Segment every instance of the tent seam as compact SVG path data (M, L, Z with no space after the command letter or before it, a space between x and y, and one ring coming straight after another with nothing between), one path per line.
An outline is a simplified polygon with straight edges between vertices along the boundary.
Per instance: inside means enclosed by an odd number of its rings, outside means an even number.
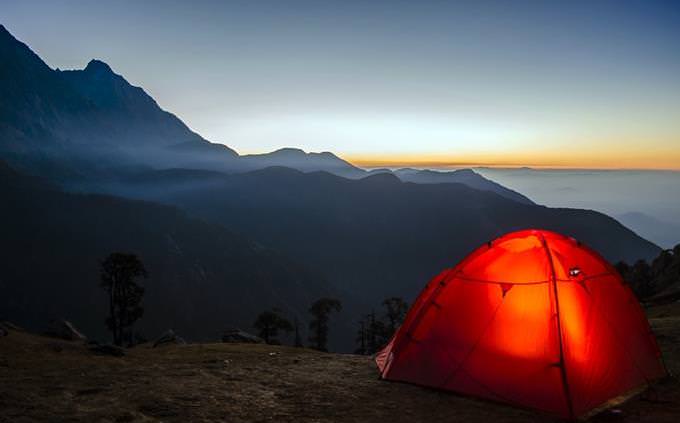
M574 413L573 404L568 382L566 368L566 363L564 357L564 350L559 303L559 299L555 274L553 258L545 238L542 234L538 233L549 262L551 274L551 279L553 287L555 311L558 335L560 360L559 363L560 368L564 394L571 420L575 420L576 417Z

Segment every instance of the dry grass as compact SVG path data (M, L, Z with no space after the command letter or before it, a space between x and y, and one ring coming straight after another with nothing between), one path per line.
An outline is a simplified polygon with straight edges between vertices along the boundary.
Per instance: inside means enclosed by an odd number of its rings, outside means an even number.
M139 422L147 421L310 422L417 422L513 422L546 421L545 417L531 412L416 386L379 381L372 361L368 357L319 353L311 350L258 345L206 344L153 348L142 346L133 349L123 358L92 355L83 344L50 339L12 330L8 336L0 339L0 422L46 421L55 422ZM594 417L595 421L621 421L676 422L680 420L680 385L673 379L658 385L654 393L634 398L620 408L621 414L608 413ZM652 323L659 336L669 368L675 373L680 372L680 304L651 311Z

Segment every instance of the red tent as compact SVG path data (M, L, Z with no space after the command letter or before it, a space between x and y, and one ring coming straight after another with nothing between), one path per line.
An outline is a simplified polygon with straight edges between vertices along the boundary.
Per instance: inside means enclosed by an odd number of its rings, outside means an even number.
M382 378L444 389L530 408L567 418L582 417L607 404L646 387L650 382L666 374L658 347L644 314L632 291L622 280L617 271L595 252L571 238L547 231L527 230L507 234L479 248L452 269L445 270L427 285L409 311L403 324L387 346L375 357Z

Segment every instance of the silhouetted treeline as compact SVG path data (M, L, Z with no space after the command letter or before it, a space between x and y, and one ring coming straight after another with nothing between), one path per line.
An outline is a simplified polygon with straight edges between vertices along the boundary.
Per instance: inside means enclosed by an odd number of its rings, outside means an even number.
M289 334L294 328L290 321L281 315L281 311L275 308L270 311L265 311L259 314L253 326L259 331L258 334L267 344L280 344L280 342L277 338L280 330Z
M310 347L322 351L327 351L327 347L329 332L329 324L331 312L340 312L343 306L339 300L332 298L320 298L310 306L309 311L312 317L309 324L309 335ZM293 345L296 347L303 347L302 337L300 331L299 322L296 317L293 323L281 315L281 310L275 308L270 311L265 311L259 314L253 326L258 330L258 335L268 344L281 344L277 337L280 330L288 333L294 332L294 338Z
M662 251L650 264L644 260L639 260L632 265L622 262L617 263L615 266L623 278L631 287L639 299L644 300L653 297L680 296L680 243L672 249Z
M389 341L403 321L408 310L408 305L402 298L396 297L391 297L386 299L381 303L385 310L383 316L377 316L375 310L363 316L358 323L359 327L356 340L357 345L356 354L364 354L368 355L373 354L380 350Z

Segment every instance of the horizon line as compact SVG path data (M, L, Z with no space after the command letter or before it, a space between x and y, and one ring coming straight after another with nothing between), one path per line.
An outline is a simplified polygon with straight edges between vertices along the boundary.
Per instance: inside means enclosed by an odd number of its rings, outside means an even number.
M427 169L432 170L482 169L513 170L522 170L520 169L533 170L588 171L629 171L652 172L680 172L680 168L663 168L641 167L582 167L549 165L508 165L486 164L466 164L462 163L454 164L449 163L445 164L406 163L374 165L360 164L349 160L345 160L349 163L357 167L365 169L400 169L409 168L423 170Z
M494 163L455 161L439 161L435 160L421 161L377 160L366 160L346 158L339 156L342 159L357 167L369 169L377 169L384 168L395 169L406 168L452 170L466 168L484 168L504 170L517 170L521 169L544 170L566 170L595 171L648 171L671 172L680 172L680 167L633 167L611 166L595 166L583 167L568 165L523 163Z
M518 162L514 161L502 162L467 161L443 160L433 160L381 159L362 158L358 155L340 153L329 149L313 150L295 146L284 146L275 148L269 151L258 150L254 151L241 151L233 146L225 143L209 141L214 144L224 145L236 152L239 156L252 155L264 155L288 149L299 150L306 154L313 154L329 153L344 161L359 168L374 169L386 168L393 169L408 168L431 169L447 169L476 168L505 169L509 170L518 169L553 170L580 170L603 171L647 171L680 172L680 164L676 167L632 166L618 166L614 165L608 166L575 166L567 164L563 165L552 163L540 164L533 162Z

